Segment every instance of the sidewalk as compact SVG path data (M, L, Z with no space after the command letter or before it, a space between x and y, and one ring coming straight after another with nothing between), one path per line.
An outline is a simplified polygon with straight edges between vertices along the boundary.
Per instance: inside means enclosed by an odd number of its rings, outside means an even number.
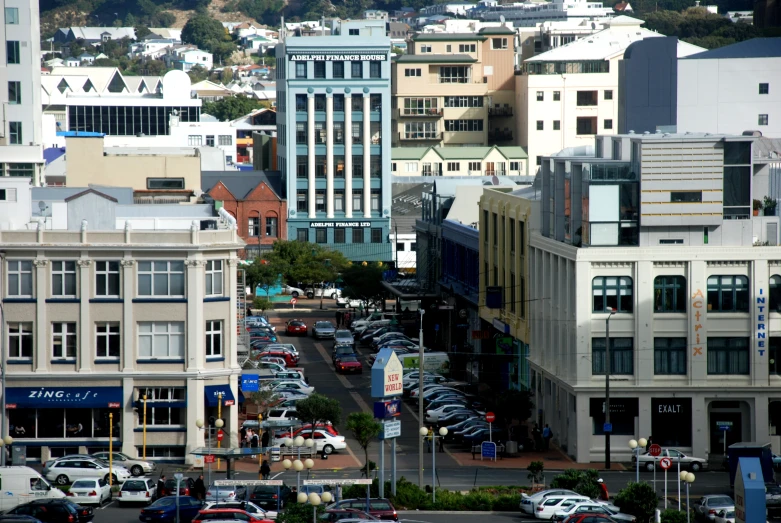
M476 466L501 469L518 469L525 470L533 461L543 461L546 470L573 469L584 470L588 469L605 470L604 463L576 463L565 454L558 449L554 448L544 452L523 452L514 456L498 457L496 461L488 459L481 459L479 453L474 456L469 452L460 451L453 452L447 451L456 463L463 467ZM619 471L627 470L625 466L619 463L613 463L610 470Z

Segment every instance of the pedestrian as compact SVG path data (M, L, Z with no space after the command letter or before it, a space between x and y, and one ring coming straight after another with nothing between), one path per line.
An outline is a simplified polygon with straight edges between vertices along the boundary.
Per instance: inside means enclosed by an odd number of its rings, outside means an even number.
M548 451L550 446L550 441L552 437L552 431L547 423L546 425L545 423L544 429L543 427L542 435L544 446L544 450Z
M336 326L337 328L341 327L341 326L343 319L343 313L341 310L337 310L335 314L336 318Z
M598 479L598 484L600 491L600 493L598 499L605 501L609 501L609 494L608 489L606 485L603 480L602 478Z
M193 490L195 498L202 501L205 499L206 491L206 487L203 480L204 477L202 473L195 482Z
M350 327L352 316L350 312L345 312L344 319L345 326L348 328Z
M428 432L426 437L427 447L428 452L432 452L432 446L433 438L434 434L433 427L428 427Z
M251 440L252 438L252 434L253 432L251 428L247 430L245 434L245 442L244 446L246 447L250 447Z
M270 475L270 470L271 472L270 466L268 460L263 460L262 464L260 468L260 475L262 480L268 480Z
M268 448L269 444L270 435L268 429L267 431L263 431L261 439L261 445L263 449L264 449Z
M165 482L166 478L165 474L161 474L160 478L158 480L156 490L156 498L158 499L162 497L164 497L165 486Z
M250 306L248 306L246 310L246 317L251 317L253 316L252 311Z
M648 451L650 450L650 447L653 443L653 438L650 434L649 437L647 439L645 450Z
M444 452L444 436L441 436L441 434L438 438L438 446L439 452Z
M535 423L532 431L532 435L534 443L535 449L536 451L540 451L543 449L542 438L541 432L537 423Z
M239 443L241 447L243 447L245 443L247 430L242 424L242 426L240 430L240 438Z

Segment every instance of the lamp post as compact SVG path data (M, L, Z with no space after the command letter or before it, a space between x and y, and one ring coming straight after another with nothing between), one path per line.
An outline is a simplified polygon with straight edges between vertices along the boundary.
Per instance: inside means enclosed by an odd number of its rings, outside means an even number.
M640 438L639 441L634 439L630 440L628 444L630 449L632 449L634 456L636 460L636 482L639 483L639 471L640 467L639 456L641 449L644 449L647 444L647 440L644 438Z
M176 482L176 523L180 523L179 503L180 489L180 484L183 477L183 473L175 473L174 475Z
M605 352L605 425L610 425L610 396L609 379L611 368L610 351L609 323L611 316L616 313L615 309L608 308L609 313L606 319ZM609 470L611 468L610 447L610 434L612 430L612 426L610 431L604 431L605 439L605 468Z
M297 491L300 491L301 483L300 474L305 467L308 471L314 467L314 462L310 457L302 462L300 459L301 446L305 446L310 448L314 445L314 441L312 439L304 441L304 437L298 436L294 439L286 438L283 442L285 446L294 446L298 447L298 459L291 462L291 460L285 459L282 464L284 469L288 471L291 467L296 471L297 477L296 481Z
M432 502L436 501L436 458L437 449L436 440L445 437L448 433L447 427L441 427L439 430L439 435L432 434L431 438L432 452ZM422 436L422 440L428 437L428 429L425 427L421 427L418 433Z
M2 453L3 459L4 461L5 459L6 451L5 446L9 446L10 447L13 443L13 439L10 435L6 435L6 436L0 439L0 452Z
M321 293L320 308L322 311L323 307L323 300L325 292L325 282L321 282ZM331 263L331 259L325 259L324 262L325 267L330 267Z
M300 492L297 495L297 502L303 504L309 502L313 507L313 523L317 523L317 507L322 503L330 503L333 499L330 492L324 492L320 494L312 492L308 496L304 493Z
M418 419L420 423L425 420L424 416L423 393L424 382L423 378L424 374L424 363L423 316L425 312L421 304L419 304L420 319L419 342L419 356L418 375L419 379L418 384ZM419 442L419 455L418 474L419 486L422 487L423 483L424 454L423 447L423 438Z
M210 456L212 429L211 422L205 423L203 419L197 419L196 424L197 428L206 431L207 448L207 452ZM207 484L211 486L211 462L207 462ZM224 425L224 421L221 419L217 419L213 422L216 429L221 429Z
M686 505L687 519L687 523L690 523L690 516L689 493L689 485L695 481L695 476L692 472L685 472L681 472L680 477L686 484Z

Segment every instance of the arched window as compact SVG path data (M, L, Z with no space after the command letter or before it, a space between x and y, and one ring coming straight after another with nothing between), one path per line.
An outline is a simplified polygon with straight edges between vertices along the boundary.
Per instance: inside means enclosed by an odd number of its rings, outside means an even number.
M682 276L657 276L654 281L654 311L657 313L686 312L686 279Z
M772 275L769 280L769 307L771 311L776 312L781 312L781 276L777 275Z
M707 281L707 290L708 312L749 312L749 294L748 285L749 281L746 276L738 276L729 275L725 276L710 276Z
M621 277L610 276L606 277L595 277L592 281L592 294L593 312L608 312L612 310L616 312L629 313L633 312L633 290L632 279L629 277Z
M276 238L278 235L279 222L277 213L272 211L273 212L268 212L265 218L265 233L266 237Z

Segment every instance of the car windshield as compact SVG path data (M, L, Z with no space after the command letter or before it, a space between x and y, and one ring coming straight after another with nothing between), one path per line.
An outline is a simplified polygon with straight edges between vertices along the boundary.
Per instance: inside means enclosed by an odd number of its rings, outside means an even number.
M304 322L300 321L291 321L290 324L292 326L304 326Z
M146 491L147 489L146 483L144 481L134 480L130 480L125 482L121 490L129 491L134 492L142 491Z
M722 507L735 505L734 504L733 500L727 496L715 496L717 497L712 497L708 499L707 505L711 507Z
M277 491L277 487L271 486L256 486L253 491L254 494L276 494Z
M333 325L329 322L317 322L315 325L316 328L333 328Z
M352 362L358 362L358 360L355 356L350 355L342 357L340 361L343 363Z
M71 487L72 489L85 488L95 488L95 486L96 480L78 480L73 483Z

